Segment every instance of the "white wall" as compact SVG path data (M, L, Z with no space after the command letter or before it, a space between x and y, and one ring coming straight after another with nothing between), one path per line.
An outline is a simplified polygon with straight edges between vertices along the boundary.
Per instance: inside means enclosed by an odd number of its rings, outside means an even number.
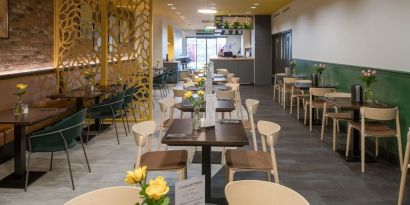
M293 57L300 59L321 61L326 62L361 66L395 70L410 72L410 0L404 0L294 0L290 5L290 10L272 19L272 33L275 33L287 30L292 29L293 41Z
M153 35L153 56L152 61L154 66L156 66L156 61L160 59L165 59L168 52L168 25L172 26L173 27L174 35L174 57L175 59L179 58L182 53L182 33L180 29L178 28L174 22L170 21L162 16L154 15L153 18ZM162 62L161 60L160 66L162 66Z
M162 29L163 25L162 17L160 16L155 16L154 14L153 19L153 30L152 34L153 40L152 38L153 46L153 51L152 60L153 66L156 66L156 63L158 59L163 59L163 50L166 49L166 43L164 47L162 43L163 36Z

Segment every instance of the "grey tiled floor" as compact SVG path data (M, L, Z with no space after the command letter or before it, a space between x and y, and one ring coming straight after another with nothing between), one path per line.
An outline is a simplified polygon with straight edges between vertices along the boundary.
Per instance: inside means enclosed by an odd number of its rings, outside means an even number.
M241 86L241 94L243 99L250 98L259 99L261 103L255 120L267 120L275 122L283 126L276 150L281 184L288 186L305 196L312 205L333 204L381 204L396 204L400 177L400 171L398 167L382 160L367 164L365 174L361 174L359 163L347 163L337 154L332 151L329 139L322 143L319 138L319 126L315 126L312 133L299 121L294 116L290 116L288 110L285 111L272 101L272 88L259 86ZM64 153L55 154L54 170L50 172L30 186L28 191L12 189L0 189L0 205L26 205L35 204L48 205L61 204L74 197L89 191L105 187L123 185L123 178L126 170L131 169L136 154L133 139L129 136L125 136L124 131L120 130L121 145L116 144L115 133L113 129L109 129L91 141L86 148L90 161L92 173L88 173L80 145L70 151L76 190L72 191ZM213 165L212 169L214 174L212 192L213 196L223 196L223 191L225 184L225 171L221 165ZM34 170L48 170L50 154L35 154L32 166ZM235 176L235 180L244 179L258 179L265 180L265 175L254 173L240 173ZM11 160L0 165L0 179L11 172L13 161ZM201 172L199 164L189 164L188 176L199 176ZM171 184L177 180L175 173L162 173ZM340 148L344 145L345 138L343 133L338 139ZM159 111L155 110L155 119L159 120ZM404 204L410 204L410 199L406 199ZM410 196L410 187L405 195ZM148 177L153 177L159 173L153 173ZM153 146L157 146L155 138ZM177 110L175 116L180 116ZM154 109L158 109L157 103Z

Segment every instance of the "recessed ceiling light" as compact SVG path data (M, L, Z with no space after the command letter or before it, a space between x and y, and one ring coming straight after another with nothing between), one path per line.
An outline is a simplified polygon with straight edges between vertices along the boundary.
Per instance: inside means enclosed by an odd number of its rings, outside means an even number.
M217 11L212 9L200 9L196 12L206 14L213 14L217 13Z
M184 16L180 16L181 19L185 19L185 17Z
M177 8L175 7L171 7L172 10L175 10Z
M247 10L246 14L250 14L252 12L248 11Z
M254 3L253 5L257 6L261 4L258 3Z
M211 6L215 6L217 4L213 3L208 4Z
M179 12L176 12L177 15L181 14L181 12L177 11Z
M166 4L169 6L173 6L173 4L171 3Z
M256 8L255 6L253 6L249 8L253 9L257 9Z

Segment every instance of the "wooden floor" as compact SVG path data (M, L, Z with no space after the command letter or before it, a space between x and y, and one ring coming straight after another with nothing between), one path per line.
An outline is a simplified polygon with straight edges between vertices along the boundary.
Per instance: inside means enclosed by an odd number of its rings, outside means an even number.
M272 88L260 86L241 86L241 94L243 99L250 98L259 99L261 103L255 120L267 120L275 122L282 126L279 142L276 148L280 179L282 184L295 190L304 196L312 205L333 204L367 204L377 205L396 204L400 178L400 170L397 166L379 159L376 163L367 163L365 175L360 173L360 163L347 163L339 155L332 151L329 130L327 132L327 139L325 143L320 142L320 127L315 125L312 133L294 116L290 116L288 111L279 107L277 103L272 101ZM124 185L123 180L126 170L131 169L135 155L135 146L133 140L130 136L125 136L123 129L120 130L121 145L116 145L115 133L113 129L109 129L90 142L86 148L90 161L92 173L88 173L80 145L70 151L76 190L71 190L69 174L64 153L55 154L54 170L35 182L27 191L12 189L0 189L0 205L28 205L32 204L51 205L62 204L68 200L83 193L103 187ZM213 196L222 197L225 184L225 171L221 165L214 165L212 169L214 174L212 192ZM48 170L49 162L49 154L35 154L32 166L34 170ZM238 173L234 179L258 179L265 180L265 175L256 173ZM0 165L0 178L8 175L12 169L13 159ZM189 164L188 177L200 176L201 170L199 164ZM172 194L173 184L177 179L176 173L162 173L170 183ZM343 147L345 139L344 134L340 134L338 147ZM156 103L155 120L159 120L158 105ZM404 204L410 204L410 200L408 196ZM159 173L153 173L148 177L155 177ZM410 196L410 186L405 193Z

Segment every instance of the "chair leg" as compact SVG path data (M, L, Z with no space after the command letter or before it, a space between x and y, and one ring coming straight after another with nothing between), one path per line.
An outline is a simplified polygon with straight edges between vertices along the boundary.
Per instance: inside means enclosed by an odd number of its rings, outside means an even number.
M400 186L399 190L398 205L402 205L403 198L405 186L406 181L407 177L408 167L410 155L410 143L407 143L405 151L405 153L403 165L401 170L402 170Z
M379 143L379 138L376 138L375 141L375 154L377 158L379 155L379 145L378 147Z
M122 122L124 127L124 130L127 137L128 135L128 133L126 125L124 118L124 113L121 117Z
M365 138L363 134L361 136L361 172L364 173L365 171Z
M226 147L223 147L222 155L221 164L222 165L224 165L226 162L225 155L226 151Z
M312 117L312 110L313 112L312 107L309 107L309 124L310 132L312 132L312 120L313 122Z
M26 175L25 184L25 191L27 191L28 182L29 178L30 162L31 157L31 153L30 150L28 154L27 165Z
M348 125L347 136L346 147L346 151L345 156L348 157L350 144L350 141L352 129L351 125L350 124Z
M128 116L126 111L124 109L124 114L127 126L128 130L128 133L132 133L130 131L129 121Z
M297 98L297 119L300 119L300 100L301 99Z
M183 181L185 179L184 174L184 170L182 169L181 168L178 172L179 181Z
M324 141L324 137L325 123L325 118L327 117L323 117L322 119L321 132L321 141L323 142Z
M87 145L89 140L89 136L91 123L91 119L89 119L88 122L87 129L86 144Z
M49 170L52 171L53 163L53 152L51 152L50 166ZM80 137L81 137L81 136L80 135Z
M75 190L75 185L74 184L72 172L70 160L69 155L67 149L65 149L66 154L69 168L70 174L72 185L72 189Z
M293 105L293 98L295 97L291 96L290 99L290 115L292 115Z
M132 111L135 124L137 121L137 120L135 112L133 105L131 109Z
M230 168L226 168L228 169L228 182L232 182L234 178L234 170Z
M337 131L336 127L337 129L337 125L338 121L335 119L333 119L333 149L335 152L336 148L336 138L337 132L335 131Z
M115 117L111 118L113 119L113 123L115 128L117 140L117 143L120 144L119 139L118 131L117 126L115 119Z
M82 141L81 142L82 148L83 150L87 165L89 172L91 172L91 171L88 159L84 145Z
M304 125L307 125L307 115L308 109L307 108L307 104L305 104L304 107Z
M271 175L270 171L267 171L266 174L268 182L271 182Z
M397 136L398 144L397 142L398 146L399 157L400 163L400 167L402 170L405 166L406 170L408 166L407 163L404 167L403 161L403 157L402 146L401 135L399 135Z
M187 166L185 166L184 171L184 178L185 180L188 179L187 170Z

